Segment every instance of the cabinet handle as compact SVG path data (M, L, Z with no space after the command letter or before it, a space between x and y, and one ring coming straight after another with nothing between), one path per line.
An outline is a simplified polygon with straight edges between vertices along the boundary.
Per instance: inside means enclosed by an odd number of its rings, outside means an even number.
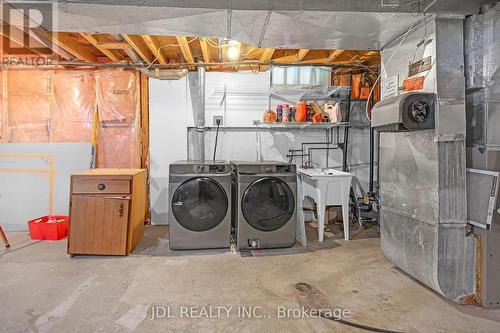
M106 184L100 183L97 185L97 189L100 191L101 191L105 190L106 186L104 185Z
M119 209L119 217L123 217L124 205L122 204L124 203L120 204Z

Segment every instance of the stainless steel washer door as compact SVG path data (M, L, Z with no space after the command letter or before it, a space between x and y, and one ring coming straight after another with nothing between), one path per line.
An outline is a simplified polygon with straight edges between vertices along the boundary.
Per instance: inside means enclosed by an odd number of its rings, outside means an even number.
M172 199L172 212L177 222L185 228L191 231L203 232L214 228L222 222L226 215L228 208L228 198L222 186L212 179L205 177L196 177L188 180L181 184L174 193Z
M241 205L242 212L245 219L252 227L260 231L272 231L277 230L284 226L290 219L293 215L295 208L295 202L293 193L290 187L283 181L277 178L271 177L266 177L257 180L249 185L245 191L242 198Z

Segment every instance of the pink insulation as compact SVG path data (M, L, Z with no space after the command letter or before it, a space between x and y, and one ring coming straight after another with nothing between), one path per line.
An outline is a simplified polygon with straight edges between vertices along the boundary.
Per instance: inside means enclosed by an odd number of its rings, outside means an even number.
M51 82L51 73L48 71L17 70L13 71L7 71L7 115L9 124L7 133L9 142L49 142L49 132L51 109L51 90L50 86Z
M52 119L51 123L52 131L52 142L90 142L93 116L92 115L95 109L96 94L95 89L95 81L92 72L86 71L55 71L52 77L52 86L54 94L54 107L52 111Z
M140 130L136 131L137 118L140 113L139 76L136 71L120 69L74 70L7 69L5 82L0 81L1 90L7 92L0 105L0 125L4 119L8 119L8 125L1 128L3 142L91 142L91 137L94 111L98 110L99 118L97 155L97 167L139 167L137 154L141 152L136 147L136 135ZM6 105L8 110L2 110L2 105Z
M125 167L135 165L136 155L137 151L135 130L136 126L136 118L139 113L139 76L137 72L109 70L100 70L96 76L97 96L100 125L98 136L97 164L101 167ZM113 160L106 157L113 156Z

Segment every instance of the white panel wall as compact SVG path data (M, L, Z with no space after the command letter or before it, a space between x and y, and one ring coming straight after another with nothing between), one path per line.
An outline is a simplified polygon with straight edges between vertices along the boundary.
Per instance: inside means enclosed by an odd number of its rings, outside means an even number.
M173 161L187 159L187 127L193 125L193 115L190 98L190 94L187 83L187 78L176 81L149 79L150 125L150 178L151 222L155 224L167 224L168 208L167 204L168 198L168 167Z
M270 71L255 74L246 72L244 73L206 73L206 126L210 126L214 125L213 116L224 116L224 126L252 126L252 120L261 120L264 112L269 108L269 101ZM226 101L222 102L224 94L224 85L226 88Z

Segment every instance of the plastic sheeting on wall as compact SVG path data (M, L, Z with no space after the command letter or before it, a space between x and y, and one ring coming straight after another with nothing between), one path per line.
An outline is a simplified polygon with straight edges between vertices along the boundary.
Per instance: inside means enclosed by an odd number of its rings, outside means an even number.
M91 137L92 119L92 114L95 109L96 101L95 82L94 77L90 71L55 71L52 77L52 83L54 103L51 116L52 141L59 142L90 142Z
M93 123L93 113L97 109L99 117L97 151L97 167L140 167L140 152L137 148L137 139L140 112L139 75L137 71L121 69L75 70L2 69L2 91L7 93L2 98L1 120L7 120L2 127L2 142L90 142Z

